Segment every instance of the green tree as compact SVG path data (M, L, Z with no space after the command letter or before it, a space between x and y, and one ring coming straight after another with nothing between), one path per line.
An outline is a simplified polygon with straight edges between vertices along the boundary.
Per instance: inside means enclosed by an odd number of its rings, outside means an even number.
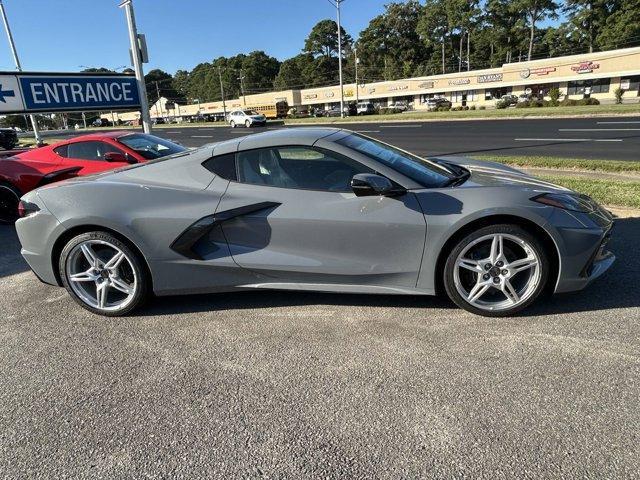
M173 78L170 74L159 69L154 69L145 74L145 84L147 88L147 95L149 103L153 104L161 97L167 98L169 100L175 102L184 103L185 99L183 96L178 93L174 87Z
M601 49L612 49L622 47L628 47L640 44L640 0L624 0L621 7L609 16L596 40Z
M285 60L280 66L279 72L274 81L274 87L278 90L297 89L302 88L310 83L313 80L307 77L308 72L312 69L315 61L313 55L306 53L302 53L292 58Z
M547 18L557 19L559 6L554 0L515 0L511 3L511 7L514 12L523 12L530 30L529 37L528 60L531 60L533 52L536 29L536 23Z
M312 29L305 42L304 51L315 56L322 56L328 58L338 54L338 29L337 24L334 20L325 19L317 23ZM352 39L341 26L341 34L343 51L349 49L353 42Z
M429 62L429 66L434 66L439 63L441 64L441 73L446 73L446 68L447 50L446 45L449 40L450 31L445 0L426 0L423 12L418 22L416 30L428 50L432 52ZM434 67L431 71L435 71Z
M620 0L565 0L565 4L562 9L563 13L566 15L567 21L560 27L570 31L572 40L577 43L580 47L587 48L591 53L594 50L596 38L600 33L606 23L608 17L618 11L623 2Z

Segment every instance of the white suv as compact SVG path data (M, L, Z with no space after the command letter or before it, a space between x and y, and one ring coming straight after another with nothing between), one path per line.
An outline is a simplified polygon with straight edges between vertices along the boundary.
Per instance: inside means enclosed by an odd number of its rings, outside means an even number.
M253 110L246 109L248 110L239 110L231 112L228 116L228 120L231 127L234 128L239 125L243 125L248 128L249 128L255 125L258 126L264 126L266 123L266 117Z

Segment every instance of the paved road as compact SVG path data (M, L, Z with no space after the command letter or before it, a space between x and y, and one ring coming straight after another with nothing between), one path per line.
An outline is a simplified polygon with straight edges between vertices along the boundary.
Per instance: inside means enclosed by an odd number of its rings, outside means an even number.
M606 118L598 117L589 119L563 119L503 120L385 123L371 123L335 125L361 132L423 155L475 155L488 154L511 155L537 155L615 160L640 160L640 117L620 117ZM262 128L255 129L208 127L172 127L158 128L153 133L177 141L191 147L266 130ZM266 128L283 128L275 124Z
M610 272L585 292L544 302L517 319L486 319L461 312L442 299L400 297L261 292L157 299L132 318L106 319L88 314L67 297L65 291L39 283L20 260L14 228L0 225L0 448L0 476L11 478L265 478L638 478L640 467L640 298L638 294L640 257L637 253L640 219L619 220L611 246L620 258Z

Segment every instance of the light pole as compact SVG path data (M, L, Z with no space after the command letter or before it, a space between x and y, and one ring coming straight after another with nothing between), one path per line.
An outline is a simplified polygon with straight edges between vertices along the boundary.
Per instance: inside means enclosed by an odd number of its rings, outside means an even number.
M140 54L138 35L135 22L135 17L133 9L132 0L123 0L118 6L125 9L128 26L132 59L137 82L141 108L141 115L143 126L143 130L146 134L151 132L151 122L145 83L142 65L142 60Z
M341 3L346 0L327 0L336 7L337 15L337 23L338 45L339 74L340 92L340 107L341 117L344 117L344 90L342 68L342 46L341 23L341 13L340 9Z
M359 59L357 55L357 47L354 46L354 53L355 73L355 80L356 100L356 105L359 101L359 92L358 73L358 69Z
M21 64L17 52L4 7L2 0L0 0L0 14L1 14L8 39L13 56L17 71L22 71ZM31 114L29 115L37 145L41 145L43 143L38 129L37 122L35 115Z
M246 108L246 98L244 88L244 79L245 77L241 70L241 73L239 77L238 76L238 80L240 80L241 91L243 98L243 104Z
M226 103L225 98L223 82L221 72L220 66L218 64L218 70L219 78L223 108L224 121L226 121L227 117Z

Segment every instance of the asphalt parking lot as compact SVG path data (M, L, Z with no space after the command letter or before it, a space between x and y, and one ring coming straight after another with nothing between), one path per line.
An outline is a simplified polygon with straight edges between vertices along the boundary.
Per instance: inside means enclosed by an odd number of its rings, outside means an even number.
M640 471L640 297L638 293L640 257L637 253L640 219L619 220L611 246L619 258L613 269L585 292L545 300L519 318L485 319L454 309L447 300L432 298L263 292L164 298L155 300L133 317L109 319L91 315L73 302L63 290L39 283L21 259L14 227L0 225L0 476L8 478L203 478L637 478Z

